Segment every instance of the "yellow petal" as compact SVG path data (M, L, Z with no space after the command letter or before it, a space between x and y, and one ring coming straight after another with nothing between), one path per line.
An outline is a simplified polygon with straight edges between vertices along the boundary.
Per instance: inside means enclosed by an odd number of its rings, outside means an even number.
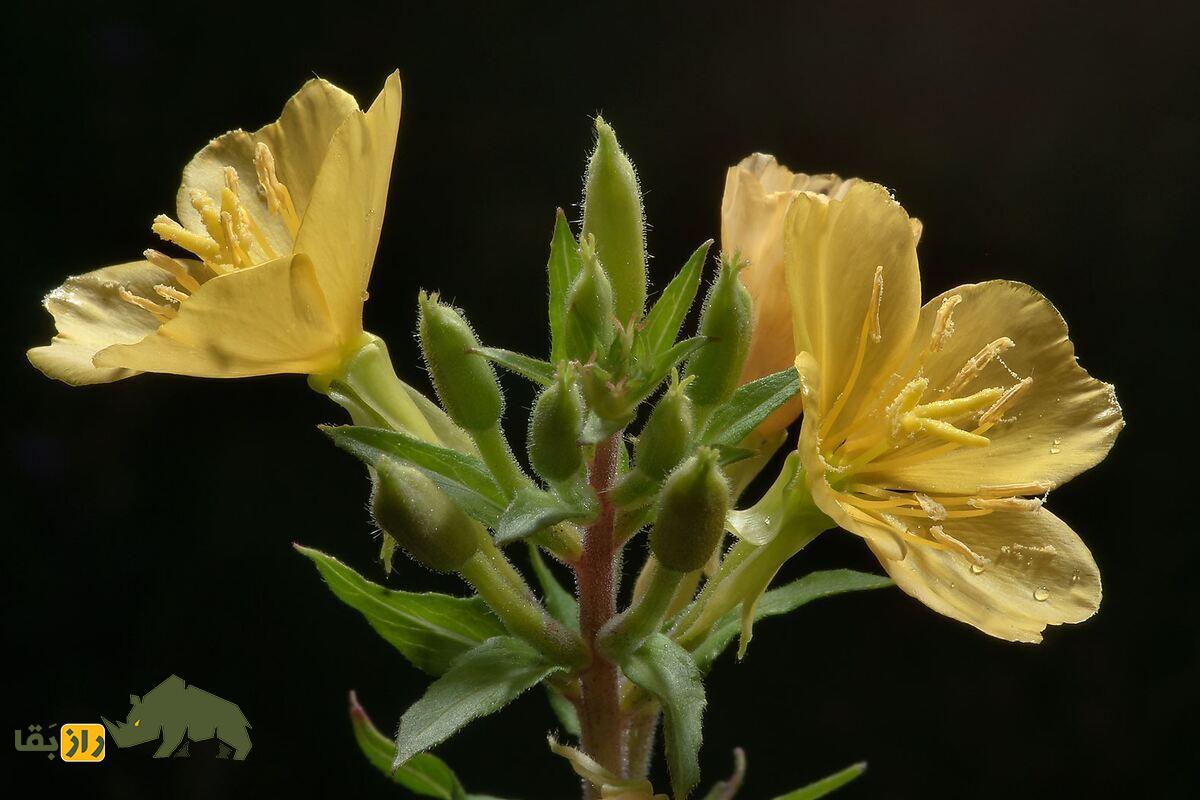
M302 218L308 205L314 183L335 131L349 115L359 110L354 97L325 80L314 79L307 82L286 104L278 120L252 133L241 130L231 131L212 141L194 157L185 168L176 203L179 221L190 230L201 234L205 230L198 213L191 205L191 192L199 189L218 201L225 183L224 168L231 165L237 172L240 184L239 199L257 223L278 257L291 252L292 237L279 217L268 212L265 200L259 190L254 158L257 142L265 143L273 153L279 179L287 186L298 215ZM256 249L255 256L261 261L266 255Z
M827 415L844 392L840 413L848 418L871 392L872 384L890 374L898 360L907 354L920 309L920 283L913 230L908 215L883 186L859 181L850 187L840 200L809 193L799 194L791 204L785 223L784 251L787 285L793 311L796 352L811 352L821 372L821 389L817 397L818 413ZM876 308L872 310L872 295L880 297ZM882 291L878 292L877 275L882 277Z
M1033 511L1004 511L977 518L958 520L945 531L987 560L979 573L971 569L972 561L954 551L910 545L901 559L882 552L869 540L886 571L904 591L940 613L969 624L990 635L1010 641L1039 642L1045 626L1081 622L1096 613L1102 593L1099 571L1089 550L1071 528L1044 508Z
M790 367L795 356L791 305L786 292L783 264L783 226L788 205L799 192L806 191L842 196L855 181L845 181L834 175L809 175L791 172L768 154L755 153L728 170L722 204L722 247L725 253L739 253L750 265L739 274L753 298L753 329L750 349L740 382L744 383ZM758 429L759 434L769 435L785 428L800 415L800 398L794 398L771 415Z
M117 344L104 349L95 358L96 366L206 377L237 377L283 373L316 373L334 368L340 360L340 343L335 336L313 264L306 256L298 254L212 278L180 306L179 315L136 344Z
M318 175L295 245L296 252L307 254L319 268L318 277L336 327L343 339L348 341L361 333L363 304L383 220L401 109L401 86L398 73L393 73L368 111L350 114L333 136L327 157Z
M983 486L1040 483L1056 487L1098 463L1107 454L1124 423L1112 386L1092 378L1077 362L1064 319L1047 299L1028 285L1001 280L958 287L930 301L923 309L913 348L925 347L944 296L959 295L962 299L953 312L954 330L940 351L929 356L925 369L933 399L937 399L937 390L953 382L965 363L989 343L1006 336L1014 345L989 363L960 391L969 393L989 387L1008 387L1017 381L1014 375L1033 378L1030 386L1003 415L1005 419L985 432L991 443L983 448L957 448L935 458L904 464L905 451L879 459L880 468L863 474L861 478L879 484L928 492L974 494Z
M47 376L75 385L111 382L136 375L136 371L120 367L98 367L93 365L93 357L101 350L112 345L138 342L158 328L158 321L152 314L121 299L117 291L122 287L139 296L158 299L153 287L157 284L177 285L169 273L145 261L138 261L104 268L69 278L45 298L44 305L54 318L57 332L50 345L34 348L27 353L30 361ZM196 262L183 262L194 270L200 269Z

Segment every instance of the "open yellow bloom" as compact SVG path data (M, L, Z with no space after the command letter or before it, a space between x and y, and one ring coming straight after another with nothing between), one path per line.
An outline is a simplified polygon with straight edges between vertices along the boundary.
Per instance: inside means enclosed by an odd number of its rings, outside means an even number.
M791 201L784 223L783 261L793 316L796 363L803 382L804 414L799 451L813 498L822 511L846 529L863 537L900 588L935 610L1005 640L1039 641L1045 625L1084 621L1096 611L1101 598L1100 575L1090 552L1069 526L1042 507L1046 493L1102 460L1124 423L1112 387L1092 378L1077 363L1064 321L1053 306L1030 286L1002 281L960 286L921 305L915 227L901 206L879 185L859 181L836 197L803 191Z
M361 111L353 97L324 80L311 80L285 105L279 120L251 134L238 129L213 140L186 165L176 203L176 219L161 214L151 226L157 236L189 254L181 259L148 249L144 260L104 268L69 279L44 300L59 331L49 345L29 350L30 361L47 375L72 384L110 382L148 371L210 377L234 377L280 373L318 373L334 369L363 340L362 307L381 229L401 108L401 85L394 72L368 111Z

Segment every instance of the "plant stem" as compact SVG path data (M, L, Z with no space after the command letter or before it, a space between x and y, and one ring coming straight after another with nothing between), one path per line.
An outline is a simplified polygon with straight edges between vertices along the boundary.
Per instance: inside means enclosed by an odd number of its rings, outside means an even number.
M592 663L581 673L581 743L584 751L603 766L619 776L625 774L624 725L620 708L619 672L616 664L605 657L597 646L597 634L615 614L617 585L616 570L618 547L614 535L614 510L607 495L616 478L617 456L621 435L619 431L598 444L589 467L589 481L600 502L600 513L585 533L582 554L576 566L581 632L592 653ZM598 789L585 785L585 798L598 798Z

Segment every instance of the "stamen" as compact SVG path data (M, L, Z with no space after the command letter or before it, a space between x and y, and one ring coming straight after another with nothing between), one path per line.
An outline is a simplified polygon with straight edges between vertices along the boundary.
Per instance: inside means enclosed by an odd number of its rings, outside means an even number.
M982 390L970 396L955 399L935 401L917 406L912 409L912 414L921 417L939 419L953 418L992 405L1004 394L1004 390L997 387Z
M130 292L123 287L118 287L118 294L120 298L126 302L141 308L151 313L162 322L168 321L176 316L176 309L159 304Z
M263 141L256 144L255 165L259 183L266 197L269 211L281 217L294 238L299 228L299 219L287 188L277 177L275 163L269 147Z
M188 299L189 296L175 288L164 284L158 284L153 287L156 293L165 299L174 301L180 303Z
M880 310L883 288L883 265L878 265L874 274L871 293L866 314L858 340L855 359L845 385L819 428L818 435L822 438L828 433L847 401L856 383L865 358L868 333L873 342L877 343L881 341Z
M903 420L918 404L928 387L928 380L922 377L910 381L887 407L885 413L892 423L892 435L898 437Z
M978 495L985 497L997 497L1027 495L1045 495L1055 488L1054 482L1050 481L1033 481L1035 482L981 486L978 491Z
M1001 337L986 345L974 356L969 359L952 381L941 391L945 394L955 395L975 377L996 357L1015 346L1014 342L1007 337Z
M921 508L928 516L931 520L945 520L947 517L947 509L942 505L927 495L920 493L914 493L912 497L917 501Z
M165 215L157 215L151 227L152 231L164 240L177 245L193 253L207 262L218 257L221 250L220 245L215 241L207 237L187 230L177 222Z
M1000 498L985 498L973 497L968 500L969 505L977 509L1023 511L1035 511L1044 504L1044 498L1038 497L1021 497L1013 496Z
M990 441L984 436L962 430L949 423L940 420L916 417L908 414L903 421L903 428L912 432L918 430L929 433L934 436L945 441L960 445L974 447L986 447Z
M1017 402L1020 396L1027 392L1033 381L1032 377L1026 377L1008 389L981 417L978 425L983 428L992 426L1001 419L1004 412Z
M953 334L955 326L952 316L954 308L962 302L962 295L952 295L943 299L936 314L928 347L929 352L933 353L941 351L946 343Z
M968 546L960 540L946 533L941 526L931 526L929 529L930 536L936 541L948 546L967 558L975 564L979 566L986 564L988 560L974 551Z
M222 231L228 246L234 266L238 268L249 265L249 260L238 241L238 236L234 224L234 218L231 213L223 211L220 216Z
M210 238L218 244L222 261L228 262L232 261L231 253L228 246L221 222L219 210L210 196L202 190L193 189L190 194L190 203L199 214L202 222Z
M163 270L168 272L189 292L196 292L200 287L200 283L190 273L185 266L177 260L153 249L146 249L143 254L147 261Z

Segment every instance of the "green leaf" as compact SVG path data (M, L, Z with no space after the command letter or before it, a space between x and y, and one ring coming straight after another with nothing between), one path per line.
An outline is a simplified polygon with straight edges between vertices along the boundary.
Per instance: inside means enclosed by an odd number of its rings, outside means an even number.
M489 639L506 632L503 626L480 598L460 598L434 593L413 593L394 590L372 583L338 560L317 550L295 545L296 550L311 559L333 593L346 604L363 614L370 625L386 640L395 647L415 666L432 675L442 675L455 659Z
M850 570L840 569L812 573L784 586L764 593L755 608L755 621L788 613L814 600L844 593L884 588L892 585L892 581L886 577ZM736 608L726 614L718 621L709 635L692 654L701 673L707 673L716 659L741 631L741 618L740 609Z
M495 524L494 537L496 543L502 546L511 542L525 538L555 524L567 520L585 518L595 513L590 509L572 505L555 495L536 488L527 488L518 492Z
M707 336L695 336L676 343L659 356L650 373L649 379L645 380L645 390L647 394L657 387L670 371L675 366L690 356L710 341Z
M674 798L684 800L699 781L700 772L698 756L702 737L702 715L706 700L700 671L687 651L663 634L654 634L622 664L622 670L631 681L657 698L664 708L664 742Z
M823 797L859 777L866 771L867 762L859 762L839 772L804 787L774 798L774 800L814 800Z
M549 260L547 265L549 289L549 318L551 334L551 362L557 364L566 358L566 315L567 297L571 286L582 267L578 246L562 208L557 210L555 226L552 237Z
M445 674L429 686L425 694L405 712L401 719L393 765L402 764L415 755L441 743L471 721L495 712L528 689L562 668L549 662L529 644L509 636L496 636L459 657Z
M482 356L508 370L544 387L553 383L555 376L555 366L551 363L511 351L497 348L483 347L477 347L470 351Z
M418 754L393 772L392 763L395 746L392 741L378 730L358 701L355 692L351 691L349 709L356 741L369 762L394 782L421 796L436 798L440 800L465 800L465 791L453 771L439 758L431 754Z
M580 631L579 622L579 609L577 599L562 586L545 561L536 545L529 544L530 558L534 572L542 590L544 603L549 613L556 619L571 630L577 633Z
M739 387L728 402L714 413L701 437L701 442L705 444L721 444L735 446L773 412L794 396L800 389L799 377L794 367L755 380Z
M578 739L582 736L581 727L575 706L560 692L551 685L546 684L546 689L550 706L566 733Z
M646 353L655 358L672 346L677 338L687 313L694 301L700 281L703 264L713 241L709 240L700 246L664 290L646 317L640 336Z
M478 455L478 449L470 435L455 423L444 410L418 390L408 384L401 382L402 387L424 417L442 444L460 452L472 455Z
M472 517L488 525L494 524L506 507L502 492L481 460L475 456L429 443L398 432L358 426L322 426L322 430L341 448L353 454L370 466L374 466L381 458L393 458L416 466Z

